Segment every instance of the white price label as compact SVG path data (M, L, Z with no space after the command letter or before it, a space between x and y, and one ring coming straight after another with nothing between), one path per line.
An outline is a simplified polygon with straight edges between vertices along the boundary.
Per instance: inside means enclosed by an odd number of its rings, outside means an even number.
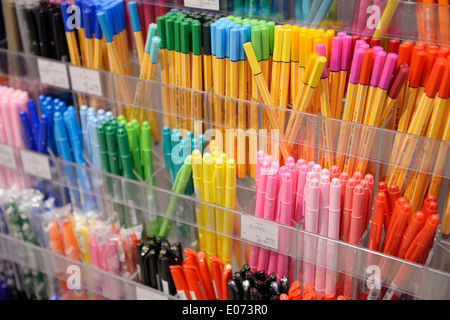
M9 168L16 169L17 169L17 165L16 160L14 153L14 149L10 146L2 144L0 144L0 165L2 165Z
M167 300L169 299L165 296L154 292L155 291L145 289L137 286L136 289L136 294L137 300Z
M184 6L188 7L205 9L206 10L220 10L219 1L220 0L184 0Z
M24 171L29 174L33 175L50 180L52 179L51 171L49 162L47 156L34 152L25 150L21 150L21 157Z
M42 83L60 88L66 89L70 89L69 79L66 66L65 64L60 62L39 58L37 60L40 77Z
M69 71L72 87L73 90L81 92L92 95L102 96L102 90L99 72L97 70L93 70L75 66L69 66Z
M253 217L255 216L242 215L241 220L241 237L245 239L277 250L278 248L278 227L276 224Z

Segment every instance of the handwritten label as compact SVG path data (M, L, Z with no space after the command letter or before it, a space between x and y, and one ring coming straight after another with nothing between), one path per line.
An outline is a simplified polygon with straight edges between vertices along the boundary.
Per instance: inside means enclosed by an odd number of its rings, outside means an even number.
M185 0L184 2L184 6L188 7L205 9L206 10L220 10L219 1L220 0Z
M17 165L15 157L13 148L10 146L2 144L0 144L0 165L2 165L9 168L16 169L17 169Z
M276 224L254 217L255 216L242 215L241 220L241 237L247 240L252 241L257 243L274 249L278 249L278 227Z
M69 66L69 71L72 87L73 90L81 92L92 95L102 96L102 90L99 72L95 70L88 69L75 66Z
M30 151L24 150L20 150L24 171L29 174L50 180L52 179L52 177L49 162L47 157L38 153Z
M41 82L48 85L53 86L64 89L70 89L70 85L66 65L63 63L40 58L37 59L37 60L40 77Z
M136 294L137 300L167 300L169 299L165 296L157 293L152 290L145 289L140 287L136 286Z

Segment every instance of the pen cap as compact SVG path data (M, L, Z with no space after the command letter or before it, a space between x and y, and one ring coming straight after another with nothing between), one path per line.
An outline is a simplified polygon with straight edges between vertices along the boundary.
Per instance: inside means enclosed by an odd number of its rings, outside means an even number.
M333 37L332 40L331 52L330 61L330 71L335 72L339 71L341 63L341 59L342 47L343 39L340 37Z
M360 76L362 63L363 61L365 49L356 49L354 54L353 56L352 67L350 71L350 82L355 84L358 83L359 78Z
M105 38L106 42L110 42L113 40L112 35L111 29L109 25L108 24L105 12L103 11L97 13L97 17L102 31Z
M251 27L251 42L257 61L261 61L262 60L261 37L261 30L259 26L257 25L255 25Z
M384 90L387 90L389 87L394 69L397 63L397 54L393 53L389 53L387 56L386 60L380 80L379 87Z
M92 37L94 26L93 24L92 26L92 17L91 19L92 11L89 9L85 9L84 11L83 9L84 25L84 30L85 36L87 39L91 39Z
M273 60L280 63L282 56L283 39L284 33L284 29L280 26L276 26L274 29L274 43Z
M320 197L320 204L322 208L330 206L329 205L330 193L330 176L328 175L321 175L319 180L321 192Z
M435 234L437 228L439 224L440 219L437 214L433 214L427 219L424 226L419 233L418 233L409 247L405 255L405 259L413 262L417 262L426 246L429 244Z
M281 179L280 192L279 191L280 198L280 202L284 204L292 203L293 182L293 178L291 173L290 172L286 172L282 175Z
M151 42L151 47L150 51L149 60L152 64L156 64L158 61L159 52L161 40L161 38L157 36L154 36Z
M411 60L411 72L408 79L409 81L409 86L413 88L417 88L419 86L420 78L422 74L423 69L425 65L426 53L424 50L413 50L413 52Z
M446 67L446 63L444 58L438 58L434 64L433 68L428 79L424 90L428 97L433 98L435 98L440 85L440 81L442 80L442 76L444 75Z
M435 49L428 50L427 48L425 62L420 81L420 86L426 86L428 79L430 76L437 57L437 50Z
M176 49L175 48L175 43L174 39L175 35L174 26L174 21L175 21L174 17L170 17L165 19L165 23L166 41L166 45L167 49L172 50Z
M445 60L445 69L440 85L438 92L438 96L442 99L446 99L449 97L450 93L450 59Z
M269 29L266 24L264 24L260 26L261 32L261 48L262 60L267 60L269 59L270 51L269 44L270 46L269 39Z
M129 13L131 22L132 30L133 32L137 32L141 30L138 13L137 11L136 2L132 1L133 2L128 2Z
M252 43L248 42L244 44L244 49L246 53L247 57L249 63L251 68L254 75L257 75L261 73L261 69L258 62L257 58L253 49Z
M230 60L234 62L238 61L240 57L239 58L240 48L239 50L240 39L239 28L235 27L230 29L230 36L229 41L230 39Z
M156 35L158 30L158 26L156 24L152 23L153 24L150 24L148 29L147 36L145 44L145 48L144 48L147 53L150 53L152 44L152 40ZM158 33L161 40L161 34L162 33L158 32Z
M399 48L398 66L399 65L402 63L406 63L406 64L410 65L412 56L413 48L414 43L412 41L406 40L407 41L403 41Z
M402 63L398 65L395 78L393 80L388 92L388 96L392 99L396 99L399 93L407 79L411 71L409 66L405 63Z
M157 33L160 38L161 38L161 42L160 47L161 49L165 49L166 47L166 16L160 16L156 18L157 29ZM147 39L146 44L148 40L149 42L149 36L147 33ZM151 25L152 24L150 24L149 29Z
M324 43L318 43L316 46L316 50L317 54L321 56L326 58L326 47ZM323 71L321 75L321 78L326 78L328 75L328 71L327 64L325 61L325 67L324 65Z
M383 67L385 62L386 56L386 52L383 51L376 54L375 60L374 62L373 69L370 82L370 86L377 87L379 84L383 70Z
M310 87L315 88L318 86L321 76L322 73L326 65L326 61L327 61L325 57L319 56L316 60L310 79L308 83Z
M349 68L351 56L352 41L352 37L350 36L343 36L342 39L342 45L341 64L340 69L343 70L348 70Z
M221 59L226 57L226 30L227 26L219 25L221 26L217 26L216 33L215 49L215 53L218 59Z

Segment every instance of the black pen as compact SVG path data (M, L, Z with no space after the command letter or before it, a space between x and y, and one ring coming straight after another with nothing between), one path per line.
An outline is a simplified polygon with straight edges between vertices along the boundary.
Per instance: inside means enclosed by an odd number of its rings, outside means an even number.
M40 55L39 40L38 29L34 12L32 8L26 8L26 22L28 26L29 33L30 47L30 53L34 55Z

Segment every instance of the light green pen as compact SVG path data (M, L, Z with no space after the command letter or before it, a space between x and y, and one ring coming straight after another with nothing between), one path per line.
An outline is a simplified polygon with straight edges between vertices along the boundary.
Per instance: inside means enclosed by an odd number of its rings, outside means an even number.
M179 194L184 194L185 190L190 178L192 170L191 155L188 155L185 160L183 165L179 171L176 177L174 184L172 188L172 192ZM172 195L167 209L165 218L161 226L158 236L160 237L167 238L171 227L171 223L169 219L172 215L174 211L178 208L178 204L181 198L175 195Z
M128 141L129 147L133 165L133 167L137 174L141 179L145 179L143 174L140 150L139 141L139 135L136 126L132 123L134 122L129 122L125 125Z
M152 147L151 134L151 129L150 125L148 121L143 121L141 125L140 139L140 143L141 163L143 171L144 179L148 184L154 186L155 184L155 177L152 177L153 173ZM149 234L154 235L158 234L162 218L157 215L158 210L158 204L152 188L146 188L147 199L147 203L150 215L149 216Z

